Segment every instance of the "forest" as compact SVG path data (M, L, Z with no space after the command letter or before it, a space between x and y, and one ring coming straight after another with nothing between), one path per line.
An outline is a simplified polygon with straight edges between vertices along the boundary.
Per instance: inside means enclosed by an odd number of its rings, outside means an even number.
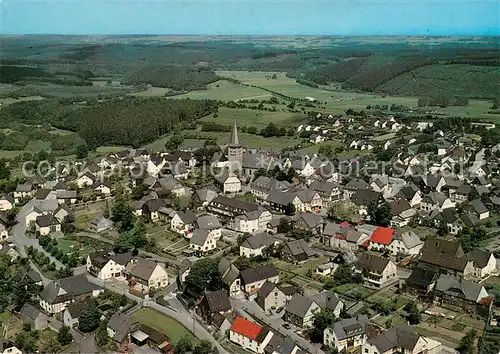
M93 105L76 108L71 105L64 105L56 100L50 99L39 101L23 102L10 105L0 111L0 121L5 126L17 122L28 124L48 124L54 127L75 132L84 139L90 149L103 145L130 145L138 147L172 131L181 122L191 122L216 111L217 102L208 100L180 100L157 98L128 98L99 102Z
M205 89L207 84L217 81L219 78L212 69L201 67L197 68L185 66L170 66L164 65L160 66L149 66L133 73L125 79L124 83L127 85L135 85L148 84L157 87L171 88L171 89L179 92Z

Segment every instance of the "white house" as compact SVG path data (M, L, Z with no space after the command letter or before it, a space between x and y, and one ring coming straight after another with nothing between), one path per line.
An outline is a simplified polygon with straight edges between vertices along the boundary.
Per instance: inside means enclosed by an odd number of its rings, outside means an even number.
M0 223L0 241L4 241L7 240L8 236L8 231L3 224Z
M394 255L408 255L415 256L419 254L424 244L424 243L416 233L410 230L405 232L396 232L392 241L389 247L390 252Z
M124 271L126 274L132 290L140 292L143 294L147 294L152 289L160 289L168 286L169 282L168 274L163 265L161 265L151 260L143 259L139 259L138 261L133 263L131 262L125 267Z
M421 353L438 354L442 352L442 346L440 342L421 336L408 325L398 325L400 326L393 327L367 340L362 346L362 353L371 354L389 354L394 353L417 354Z
M204 254L213 250L216 248L216 239L210 236L210 232L208 230L198 229L194 229L191 236L190 241L189 248L195 251L200 254Z
M265 282L258 292L257 297L255 300L260 307L266 312L272 309L276 309L285 306L287 301L287 295L281 290L279 286L273 283L269 282Z
M125 275L124 271L129 262L133 262L132 255L130 252L122 254L110 255L100 252L102 253L91 253L87 256L86 267L88 273L102 280L116 279L125 280Z
M467 253L467 259L473 262L473 276L477 279L481 279L496 272L497 266L497 261L494 255L491 253L479 250L475 250Z
M365 344L367 338L366 331L366 327L369 322L367 315L362 315L352 318L343 319L334 323L326 328L323 333L323 344L329 347L336 348L340 351L347 351Z
M252 299L256 296L258 291L266 281L273 283L279 283L279 274L277 270L273 264L267 264L252 268L248 268L241 271L240 274L242 282L242 288L245 293Z
M241 317L237 317L233 323L229 332L229 337L230 341L239 345L245 349L253 353L264 353L264 349L268 344L273 336L273 332L255 323Z
M110 186L106 183L102 181L96 181L93 186L95 192L102 195L107 196L111 194L111 190Z
M13 208L14 204L14 198L13 196L8 194L5 194L0 197L0 211L5 211L10 210Z
M391 260L374 254L364 253L359 258L355 265L355 272L362 275L365 284L379 288L383 287L397 281L397 267Z
M259 208L258 210L247 212L244 214L236 216L233 223L235 230L246 233L252 233L261 230L265 230L268 223L272 220L272 215L267 209Z
M254 235L251 235L242 242L240 246L240 256L251 257L259 256L263 255L263 251L270 246L277 243L276 239L271 235L265 232Z
M88 186L92 186L95 182L97 180L95 176L91 173L90 172L86 172L77 179L77 184L78 188L83 188Z
M36 218L35 225L36 231L41 235L47 235L54 232L60 232L61 230L61 225L59 221L54 216L50 215L41 215Z
M192 230L194 227L194 223L197 217L192 211L188 211L184 212L183 211L179 211L172 217L170 225L170 229L186 237L190 238L192 234Z
M234 174L229 172L226 168L221 174L214 177L216 183L222 191L222 192L226 194L231 193L237 193L241 191L241 182L239 178Z

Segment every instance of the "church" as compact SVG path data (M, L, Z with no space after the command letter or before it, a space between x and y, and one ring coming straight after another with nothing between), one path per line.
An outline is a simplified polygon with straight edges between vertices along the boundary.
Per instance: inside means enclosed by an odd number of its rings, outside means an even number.
M231 140L228 146L227 158L228 162L226 167L225 167L214 176L216 185L221 189L224 194L233 194L241 192L241 179L237 176L242 174L242 165L244 149L239 140L236 122L234 120L231 136Z

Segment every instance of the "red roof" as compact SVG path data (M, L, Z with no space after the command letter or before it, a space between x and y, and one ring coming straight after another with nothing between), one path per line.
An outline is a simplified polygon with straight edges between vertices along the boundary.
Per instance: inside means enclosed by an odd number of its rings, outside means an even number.
M234 322L231 328L232 331L244 336L253 340L256 340L257 337L263 328L263 327L245 319L241 317L237 317Z
M370 240L372 242L386 245L390 245L393 239L394 233L394 229L392 228L382 227L378 227L373 233Z
M340 226L347 227L351 226L350 225L349 222L345 221L344 220L341 224L340 222Z

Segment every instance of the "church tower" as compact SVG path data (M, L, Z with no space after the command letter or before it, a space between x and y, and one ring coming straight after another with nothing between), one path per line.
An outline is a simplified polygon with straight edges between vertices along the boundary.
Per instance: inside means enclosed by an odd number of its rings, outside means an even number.
M243 151L244 149L239 140L237 127L236 120L233 120L233 126L231 135L231 139L230 143L228 147L228 155L229 169L232 171L238 171L242 169Z

